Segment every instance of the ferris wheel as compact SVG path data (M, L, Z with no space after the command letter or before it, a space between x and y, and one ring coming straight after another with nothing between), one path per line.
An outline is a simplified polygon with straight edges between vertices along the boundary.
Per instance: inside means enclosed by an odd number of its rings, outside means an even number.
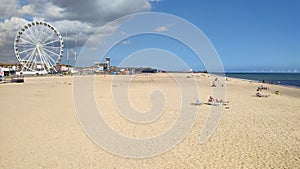
M53 26L46 22L34 21L35 22L28 23L21 28L18 32L15 38L14 47L15 54L19 62L23 65L23 69L31 71L45 71L49 72L54 71L56 72L55 65L60 62L63 54L63 39L61 35L58 30L56 30Z

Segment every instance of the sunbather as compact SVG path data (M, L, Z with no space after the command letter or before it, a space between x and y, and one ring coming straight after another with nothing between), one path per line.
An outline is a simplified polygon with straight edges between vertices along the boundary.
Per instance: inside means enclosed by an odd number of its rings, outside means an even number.
M228 105L229 101L223 101L222 99L218 100L220 99L214 99L211 95L208 99L208 104L211 105Z
M269 97L271 95L265 95L258 92L255 94L257 97Z
M268 90L270 88L266 87L265 87L261 85L261 87L260 85L257 89L257 91L265 90Z

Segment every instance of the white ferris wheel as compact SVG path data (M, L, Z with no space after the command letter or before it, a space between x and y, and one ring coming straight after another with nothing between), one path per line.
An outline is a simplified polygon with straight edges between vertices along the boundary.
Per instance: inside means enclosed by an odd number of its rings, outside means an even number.
M18 60L22 65L24 69L31 71L45 71L49 72L56 71L55 66L60 62L63 55L63 48L64 46L62 37L58 30L56 30L53 26L46 22L34 21L35 22L28 23L21 28L18 32L15 38L14 46L15 54Z

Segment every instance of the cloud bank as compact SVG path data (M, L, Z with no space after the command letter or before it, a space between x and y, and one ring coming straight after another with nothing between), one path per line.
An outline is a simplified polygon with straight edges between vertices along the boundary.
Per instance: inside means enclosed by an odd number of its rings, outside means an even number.
M45 21L51 23L64 37L66 32L70 35L67 40L65 36L64 39L69 41L71 47L76 33L78 41L78 47L82 46L86 41L98 28L103 26L109 22L123 16L140 12L144 12L151 11L152 4L161 1L159 0L89 0L85 1L63 0L0 0L0 52L0 62L16 62L13 47L14 39L17 32L25 23L33 21ZM105 28L100 37L113 32L118 26L117 24L113 25L110 25Z

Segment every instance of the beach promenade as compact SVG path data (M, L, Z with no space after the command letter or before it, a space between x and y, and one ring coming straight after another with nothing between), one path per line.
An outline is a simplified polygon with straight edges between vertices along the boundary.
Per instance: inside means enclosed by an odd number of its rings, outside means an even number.
M204 104L198 106L198 115L195 124L184 140L171 150L154 157L136 159L126 158L114 155L102 149L95 144L89 138L81 127L74 108L72 89L73 82L71 77L53 77L31 77L25 78L25 83L19 84L12 83L0 84L0 168L4 169L45 168L49 169L60 168L177 168L213 169L218 168L298 168L300 164L300 89L271 85L264 85L271 89L263 92L271 96L264 98L254 97L256 90L260 83L246 81L230 78L226 82L226 100L230 101L229 108L225 109L219 125L213 135L203 144L199 144L199 135L212 106ZM161 89L168 96L164 114L160 118L149 124L138 124L130 122L119 115L113 101L111 90L120 86L111 84L111 76L95 76L95 97L98 105L103 110L102 115L105 120L115 131L134 138L145 138L162 133L176 121L180 108L180 94L177 83L166 74L153 74L136 76L128 90L132 105L139 111L146 111L151 106L148 93L156 89ZM202 74L193 74L199 89L199 98L200 102L206 102L212 91L210 79ZM177 74L187 79L188 74ZM273 91L280 91L280 95L276 95ZM189 102L193 103L195 101L192 97Z

